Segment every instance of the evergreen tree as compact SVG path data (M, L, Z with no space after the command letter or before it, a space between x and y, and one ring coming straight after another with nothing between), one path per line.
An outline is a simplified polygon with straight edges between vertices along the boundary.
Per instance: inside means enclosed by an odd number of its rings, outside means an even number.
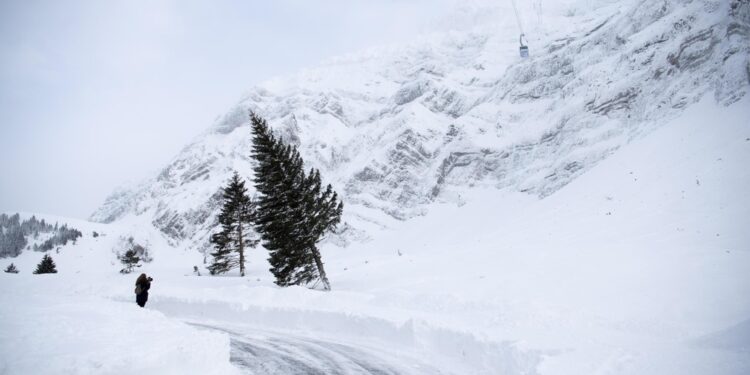
M8 256L13 257L18 256L27 244L27 240L24 234L23 228L18 218L19 218L18 213L5 220L4 224L0 226L0 257L4 257Z
M4 271L4 272L9 273L16 273L20 272L18 270L12 262Z
M213 263L207 267L212 274L224 273L239 266L241 276L245 276L245 251L249 248L254 248L260 242L252 237L252 230L255 212L255 202L248 197L245 183L240 177L236 171L228 184L223 190L223 206L218 218L221 227L221 231L212 235L210 242L214 245L215 251L211 254L213 258Z
M45 254L41 261L37 266L37 269L32 273L36 274L57 273L56 267L54 262L50 255Z
M9 256L14 257L20 254L24 247L31 248L28 244L28 237L38 239L40 233L48 233L54 230L53 226L46 223L44 219L38 220L35 215L26 220L21 221L19 213L9 216L0 213L0 257L4 257ZM69 239L75 240L76 230L66 228L66 233L55 233L49 244L44 250L48 250L52 249L54 245L54 241ZM40 248L35 242L34 249Z
M140 264L138 264L141 260L137 252L133 249L129 249L119 258L124 267L120 272L125 274L126 273L131 273L135 267L140 267Z
M73 228L68 228L66 223L64 225L54 230L56 233L42 244L38 249L40 251L48 251L52 249L57 246L63 246L67 245L68 241L72 241L74 245L78 237L82 237L82 233L78 230Z
M253 136L253 150L252 155L257 161L255 168L255 186L259 194L256 225L266 248L269 252L270 270L276 278L276 284L281 286L307 284L320 281L326 291L331 289L317 245L326 233L333 230L340 221L343 205L330 185L322 192L320 172L312 168L309 173L305 173L302 159L297 149L274 137L265 120L251 113Z
M304 198L301 210L303 223L301 230L300 238L315 263L319 276L326 290L330 290L330 284L327 278L317 244L321 241L326 233L333 230L339 224L343 210L343 202L339 201L337 193L333 190L331 184L327 185L325 191L321 192L321 178L318 170L311 170L302 188ZM311 268L308 278L313 278L314 274Z

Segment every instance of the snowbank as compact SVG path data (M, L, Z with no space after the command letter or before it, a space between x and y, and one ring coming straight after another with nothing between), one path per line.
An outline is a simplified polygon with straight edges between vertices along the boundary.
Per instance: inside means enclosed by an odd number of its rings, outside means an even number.
M168 319L161 313L148 309L141 309L133 302L118 302L82 292L76 275L50 275L0 274L3 302L0 314L2 325L0 332L0 374L172 374L231 374L237 372L229 363L229 339L223 334L196 329L178 321Z

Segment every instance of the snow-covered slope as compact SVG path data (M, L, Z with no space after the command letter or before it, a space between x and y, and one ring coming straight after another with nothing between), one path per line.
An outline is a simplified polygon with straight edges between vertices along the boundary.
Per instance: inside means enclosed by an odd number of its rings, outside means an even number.
M437 202L426 215L371 231L372 241L345 249L330 243L321 247L334 290L326 293L299 287L274 287L262 249L253 250L249 258L248 277L194 277L191 266L201 261L198 252L170 248L138 221L107 224L76 222L46 217L82 229L85 237L53 254L59 274L37 276L30 273L42 254L26 251L17 258L0 260L0 269L15 261L21 274L0 274L0 293L5 299L0 308L0 370L7 374L106 373L180 373L189 372L228 373L226 333L219 336L175 322L171 317L268 338L264 345L296 354L287 365L313 366L322 362L329 366L323 373L340 373L324 344L378 354L402 374L438 373L411 366L423 362L445 374L666 374L740 375L750 372L748 324L750 318L750 232L746 231L750 208L747 192L750 185L750 97L726 107L707 97L644 138L633 141L545 199L518 192L488 188L459 188L466 203ZM116 237L128 235L152 240L154 261L140 269L155 278L146 312L133 303L133 275L120 275L112 251ZM149 356L127 349L139 342L147 342ZM261 358L248 366L276 363L277 358ZM94 238L89 234L94 230L107 235ZM310 342L323 343L301 351Z
M159 258L172 260L160 268L164 272L171 267L188 270L191 264L201 260L197 253L187 253L168 247L160 234L152 229L124 224L103 224L49 215L36 214L37 218L68 225L81 231L84 235L76 241L47 252L54 260L58 274L32 275L44 253L25 249L18 257L2 259L2 270L12 263L20 270L18 274L0 273L2 303L0 307L0 373L7 374L175 374L199 373L210 374L235 374L237 369L229 364L229 338L219 333L197 331L186 324L166 317L157 311L140 309L131 302L134 275L122 275L117 272L123 267L116 259L116 251L122 251L121 238L133 236L141 243L157 250ZM28 219L32 214L22 214L22 219Z
M320 168L324 177L344 194L346 220L351 225L340 243L367 237L369 230L425 213L435 202L462 202L466 197L457 193L467 186L485 186L546 198L632 140L649 133L705 97L728 107L747 94L750 77L750 4L746 1L646 1L565 1L541 7L541 1L522 5L532 37L532 58L523 61L517 57L517 33L508 3L475 1L455 17L477 23L472 29L432 35L404 46L378 48L336 59L292 77L275 79L250 90L239 103L185 149L156 176L138 186L117 191L91 216L94 221L109 223L128 217L156 226L176 244L184 242L204 249L208 233L215 224L219 189L234 170L251 177L250 138L247 111L262 113L285 139L299 146L307 164Z
M473 28L429 36L406 46L379 48L332 60L323 66L257 86L152 179L113 194L93 216L99 224L38 215L82 230L84 237L51 253L60 272L51 276L30 274L43 254L27 250L14 258L0 259L0 269L13 262L21 273L0 273L0 374L233 373L228 360L272 373L282 364L329 373L356 373L358 363L382 365L399 373L494 374L687 374L736 375L750 373L750 231L746 230L750 212L750 95L750 3L746 0L639 1L563 0L548 4L537 1L520 3L531 36L532 58L519 61L511 5L479 0L468 2L452 22L472 24ZM276 288L262 247L249 252L247 277L197 277L193 271L215 219L219 189L234 169L250 177L248 110L260 113L344 194L348 227L321 248L334 291L324 293L300 287ZM133 275L120 275L115 252L122 248L121 238L132 237L151 248L153 261L138 269L156 278L145 311L133 304ZM292 354L294 361L249 356L255 348ZM240 355L226 332L248 332ZM143 342L147 353L133 349ZM198 323L199 329L176 320Z

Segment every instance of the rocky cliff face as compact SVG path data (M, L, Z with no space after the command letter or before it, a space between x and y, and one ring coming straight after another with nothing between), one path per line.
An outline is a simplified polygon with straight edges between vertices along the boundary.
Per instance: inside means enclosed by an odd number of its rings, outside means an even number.
M555 20L560 25L576 25L551 29L533 42L531 59L518 59L515 34L479 26L471 30L433 36L407 46L375 49L334 60L293 77L273 80L252 89L238 104L186 148L157 176L136 187L113 193L91 219L108 223L130 215L151 222L175 242L187 241L203 249L218 212L220 187L235 170L251 178L249 111L261 113L284 139L298 146L307 163L321 169L323 177L341 192L350 211L349 219L373 220L379 211L401 220L425 213L433 201L460 201L459 189L479 185L521 191L543 198L555 192L633 138L643 136L690 105L704 99L731 105L747 94L750 83L750 1L649 1L606 2L582 16L571 11ZM349 238L365 236L354 226L349 228Z

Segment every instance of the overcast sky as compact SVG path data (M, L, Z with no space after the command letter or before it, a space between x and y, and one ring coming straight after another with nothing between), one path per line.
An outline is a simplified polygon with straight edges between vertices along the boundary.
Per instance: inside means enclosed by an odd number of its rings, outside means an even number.
M0 1L0 207L0 211L40 212L85 219L116 186L145 179L165 165L184 145L206 128L250 87L273 76L289 74L329 57L374 45L396 43L430 30L433 20L446 17L451 1L431 0L320 0L191 1L46 1Z

